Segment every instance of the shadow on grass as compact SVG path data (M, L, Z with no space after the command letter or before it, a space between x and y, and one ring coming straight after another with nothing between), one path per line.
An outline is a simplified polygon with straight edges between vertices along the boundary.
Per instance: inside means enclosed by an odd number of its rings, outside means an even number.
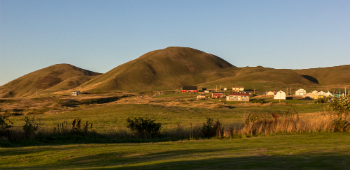
M350 165L350 155L346 155L333 152L309 153L290 155L266 155L257 153L252 156L243 156L230 154L228 157L226 154L220 155L219 153L225 150L220 149L216 150L206 149L183 149L185 150L168 151L149 154L136 154L133 156L124 155L125 153L118 152L105 154L99 154L82 157L69 156L59 160L52 164L15 167L1 168L4 169L45 169L49 168L60 169L74 169L78 168L85 169L104 169L108 170L113 169L299 169L347 169Z
M78 135L80 134L60 135L41 135L43 136L38 135L33 139L27 139L15 141L0 141L0 148L13 148L17 147L36 146L49 146L58 145L81 144L89 144L93 143L97 144L104 143L148 143L152 142L154 143L158 142L175 141L179 141L189 139L189 137L172 137L162 136L151 138L138 138L134 136L125 136L123 137L113 136L113 134L108 134L88 133L90 134Z

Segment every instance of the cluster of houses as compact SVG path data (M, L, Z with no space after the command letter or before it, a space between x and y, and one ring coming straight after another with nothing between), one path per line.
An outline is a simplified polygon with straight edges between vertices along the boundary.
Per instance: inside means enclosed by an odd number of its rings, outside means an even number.
M225 92L212 92L211 98L222 98L226 97L226 101L249 101L250 94L249 93L244 91L244 87L242 86L233 86L232 88L232 92L230 92L227 96ZM204 93L209 93L210 91L206 89L198 90L197 91L197 86L183 86L182 88L182 92L196 92L194 93L201 92L205 92L201 94L197 96L197 99L202 99L206 98L206 95Z
M295 96L300 96L306 98L312 99L316 99L330 97L340 97L345 95L347 94L341 93L336 93L332 94L332 93L328 91L329 92L319 91L312 91L311 93L307 93L306 90L302 89L297 89L299 90L295 91ZM264 95L273 95L275 100L276 99L285 100L287 97L285 92L280 90L280 91L277 92L271 91L264 93Z
M233 86L232 88L232 92L230 92L227 96L225 92L212 92L211 96L211 98L222 98L226 97L226 101L249 101L250 94L249 93L244 91L244 87L242 86ZM340 97L345 95L347 94L341 93L336 93L332 94L331 92L317 91L312 91L311 93L307 93L305 89L299 89L295 91L295 96L300 96L306 98L312 99L316 99L330 97ZM193 93L203 92L203 93L197 96L197 99L203 99L207 97L204 93L208 93L212 91L210 91L206 89L198 90L197 86L183 86L182 88L182 92L195 92ZM264 95L273 95L275 100L284 100L289 99L284 91L280 90L281 91L273 91L265 92Z

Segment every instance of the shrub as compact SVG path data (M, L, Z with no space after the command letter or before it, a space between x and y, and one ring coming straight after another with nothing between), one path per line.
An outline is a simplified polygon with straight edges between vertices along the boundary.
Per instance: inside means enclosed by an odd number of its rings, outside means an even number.
M252 97L259 96L257 94L251 94L250 97Z
M339 98L333 98L330 102L328 106L328 110L332 111L338 115L338 117L344 115L346 117L350 111L350 102L348 97L341 97Z
M207 118L207 122L205 123L203 123L202 129L201 129L204 136L205 137L221 136L221 131L220 124L219 120L214 123L213 119L211 118Z
M331 99L327 98L317 98L319 99L315 100L315 103L329 103L327 102Z
M8 131L10 127L11 128L13 123L7 118L10 116L5 115L1 115L0 113L0 137L2 136L6 136L8 135Z
M264 103L266 102L262 99L251 99L250 102L253 103Z
M32 119L31 119L26 116L24 120L25 122L25 124L23 126L24 133L26 138L28 139L33 137L35 134L35 132L40 128L38 127L42 124L40 124L40 120L36 119L35 119L34 115Z
M334 119L332 122L333 127L334 125L334 132L339 132L337 131L341 132L346 131L348 128L349 122L341 118L337 118L339 119Z
M145 138L149 137L153 137L159 134L161 127L161 123L157 123L156 124L155 119L144 118L141 117L137 118L132 119L128 118L126 120L128 124L128 126L127 127L135 134L140 137L145 137Z

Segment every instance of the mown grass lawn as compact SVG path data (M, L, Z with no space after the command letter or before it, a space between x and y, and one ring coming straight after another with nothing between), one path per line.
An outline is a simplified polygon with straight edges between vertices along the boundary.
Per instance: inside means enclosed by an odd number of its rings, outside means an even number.
M350 137L349 133L310 133L307 134L280 135L233 139L216 139L194 140L176 141L152 143L126 143L104 144L77 144L22 147L0 148L0 169L348 169L350 165Z

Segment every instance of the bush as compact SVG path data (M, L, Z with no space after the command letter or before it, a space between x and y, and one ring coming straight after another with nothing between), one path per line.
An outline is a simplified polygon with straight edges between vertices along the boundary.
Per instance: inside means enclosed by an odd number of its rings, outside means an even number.
M24 133L26 138L28 139L32 138L35 134L35 132L40 128L38 127L42 124L40 124L40 120L39 122L33 115L33 118L31 119L26 116L24 120L25 122L25 124L23 126Z
M334 119L332 123L333 126L334 124L334 132L339 132L337 131L341 132L346 131L349 127L348 128L349 122L346 122L348 121L341 119L343 118L338 118L340 119Z
M266 102L262 99L251 99L250 102L253 103L264 103Z
M0 137L3 136L7 136L8 134L8 129L11 128L13 123L7 118L10 116L5 115L1 115L0 113Z
M203 123L203 125L202 129L201 129L204 136L204 137L208 137L221 136L221 133L220 124L219 120L214 123L213 119L211 118L207 118L207 122L205 123Z
M257 94L251 94L250 97L252 97L259 96Z
M128 118L126 120L128 124L128 126L127 127L135 134L139 137L146 137L144 138L150 137L150 138L155 136L159 134L161 127L161 123L157 123L156 124L155 119L144 118L141 117L137 118L132 119Z
M320 98L316 100L315 103L329 103L327 102L331 99L327 98Z
M341 97L339 98L333 98L330 102L328 106L328 110L335 112L338 116L340 116L344 115L346 117L350 111L350 102L348 97Z

